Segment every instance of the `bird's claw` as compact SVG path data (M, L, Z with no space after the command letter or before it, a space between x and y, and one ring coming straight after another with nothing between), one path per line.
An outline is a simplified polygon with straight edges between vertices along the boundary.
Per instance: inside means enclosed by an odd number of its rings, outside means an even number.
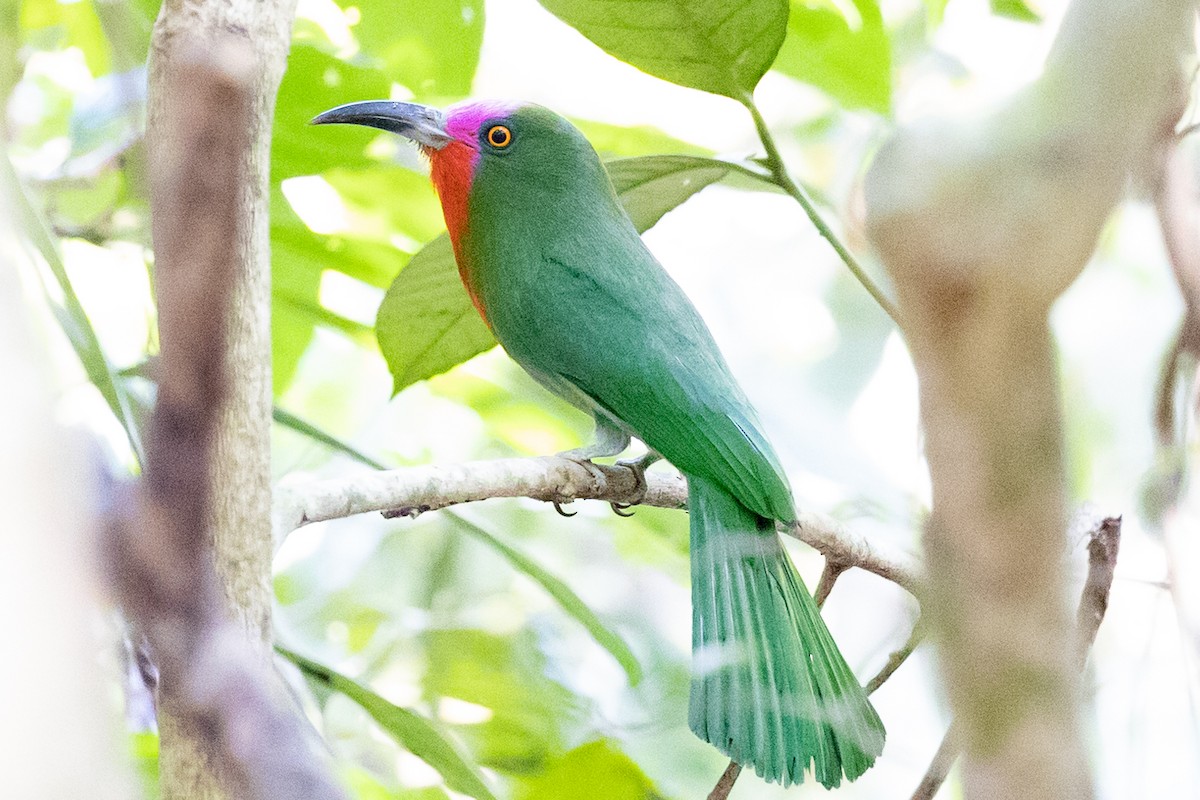
M556 500L551 501L554 508L558 514L564 517L572 517L578 514L578 512L566 512L562 507L560 501Z
M633 516L632 512L628 513L621 513L626 509L639 504L644 501L648 492L648 483L646 479L646 468L663 457L652 450L639 458L635 459L617 461L615 466L621 466L630 470L634 477L635 482L634 499L627 503L610 503L614 512L620 516L625 517Z
M628 503L610 502L610 506L613 512L614 513L619 516L628 518L634 516L634 512L625 510L628 509L636 503Z

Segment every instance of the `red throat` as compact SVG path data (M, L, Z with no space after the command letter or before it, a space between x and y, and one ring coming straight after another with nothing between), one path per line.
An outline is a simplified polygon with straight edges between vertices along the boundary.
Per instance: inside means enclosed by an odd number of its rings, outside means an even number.
M460 141L454 141L439 150L431 149L426 151L431 161L431 178L440 199L449 237L451 241L461 278L473 303L486 323L487 318L474 286L474 280L467 266L462 244L468 225L468 209L470 189L478 153L471 147Z

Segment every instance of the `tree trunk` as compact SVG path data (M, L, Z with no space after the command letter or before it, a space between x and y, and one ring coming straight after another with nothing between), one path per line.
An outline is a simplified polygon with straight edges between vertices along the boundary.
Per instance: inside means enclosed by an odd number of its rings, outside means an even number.
M243 221L236 247L238 257L226 348L228 392L221 418L215 454L211 519L213 557L231 615L240 623L265 660L270 658L271 632L270 427L271 413L269 244L268 240L269 142L276 95L285 65L296 0L166 0L154 28L151 45L147 143L152 156L176 134L164 113L165 79L184 48L197 42L213 47L230 36L247 41L255 56L251 123L243 165L245 179L238 214ZM220 797L210 760L166 708L160 715L162 797L166 800L203 800Z
M1060 398L1048 315L1052 304L1082 269L1131 171L1144 169L1172 130L1186 100L1180 70L1195 11L1188 0L1075 0L1065 19L1041 80L987 119L906 129L883 148L867 179L869 232L896 282L905 328L921 384L922 415L933 490L933 514L926 536L929 591L927 609L955 722L965 750L963 786L969 798L1052 797L1073 800L1093 795L1080 727L1077 640L1067 604L1064 556L1067 551Z

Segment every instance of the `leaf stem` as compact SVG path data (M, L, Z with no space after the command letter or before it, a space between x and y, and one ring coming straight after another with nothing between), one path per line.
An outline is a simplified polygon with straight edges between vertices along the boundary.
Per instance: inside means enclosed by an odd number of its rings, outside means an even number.
M766 162L773 182L788 194L799 204L822 237L826 239L851 272L899 328L903 329L898 309L867 273L820 215L812 201L804 191L790 176L773 136L752 97L748 95L740 100L753 118L756 129L767 155Z

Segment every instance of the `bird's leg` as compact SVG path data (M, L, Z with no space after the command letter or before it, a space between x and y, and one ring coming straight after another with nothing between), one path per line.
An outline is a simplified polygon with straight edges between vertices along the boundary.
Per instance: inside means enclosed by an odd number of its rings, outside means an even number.
M605 487L607 482L602 471L591 460L595 458L615 456L624 451L630 444L631 436L604 417L597 415L595 419L595 428L592 440L582 447L558 453L558 457L570 460L578 464L588 471L601 489ZM574 513L564 512L559 503L555 502L556 511L564 516L574 516Z
M635 480L636 499L629 503L610 503L613 512L622 517L628 517L633 516L633 512L625 512L629 508L642 502L645 498L648 487L645 472L649 466L662 459L662 455L651 449L638 458L626 460L617 461L615 465L626 467L633 473Z

